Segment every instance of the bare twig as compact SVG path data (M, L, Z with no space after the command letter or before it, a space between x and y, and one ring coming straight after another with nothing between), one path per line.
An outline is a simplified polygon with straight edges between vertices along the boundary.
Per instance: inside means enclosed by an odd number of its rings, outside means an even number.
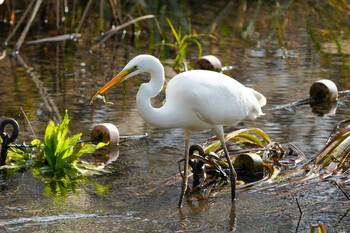
M100 32L103 32L104 30L104 19L103 21L104 17L104 8L105 0L101 0L100 3L100 10L99 8L100 12L99 11L100 19Z
M33 0L35 1L35 5L31 15L28 21L26 26L22 32L22 33L13 50L13 54L16 54L19 50L22 45L24 40L35 17L41 5L42 1L43 0L36 0L38 1Z
M307 98L299 100L286 104L277 106L266 110L267 111L273 111L285 109L292 109L297 106L309 104L318 102L317 101L316 98L312 97L308 97L310 98Z
M83 14L81 18L78 26L75 31L75 35L76 33L77 35L80 30L87 15L88 11L90 8L92 1L93 0L89 0L89 2L87 4Z
M340 218L338 222L334 225L334 229L336 229L337 225L339 225L347 215L350 211L350 208L348 209L347 210Z
M345 196L350 202L350 197L349 196L341 187L338 182L334 181L334 182L340 190Z
M349 97L350 95L350 90L346 90L342 91L339 91L338 94L338 98L345 97Z
M111 29L97 39L98 43L92 47L92 51L93 50L101 43L102 43L108 39L112 36L117 32L122 29L135 23L142 20L151 19L155 19L157 28L161 35L161 29L154 15L146 15L134 19L128 22L116 27Z
M13 30L7 38L5 39L4 44L6 47L8 44L8 42L17 31L20 26L26 17L29 12L31 11L33 6L35 2L35 0L32 0L27 7L25 11L20 19Z
M37 137L34 131L28 118L22 107L20 107L21 110L29 126L29 127L33 134L36 139Z
M56 27L57 31L59 29L60 19L60 1L56 1Z
M116 22L121 23L122 21L122 19L120 10L118 10L118 3L117 1L109 0L109 3L112 11L114 22L115 24Z
M298 225L297 223L296 231L294 232L298 232L298 231L302 217L303 213L299 203L298 200L298 198L296 198L296 202L299 210L300 215L299 216Z
M81 37L81 34L78 34L74 33L72 34L68 34L60 35L52 37L42 38L43 39L32 40L25 43L27 44L36 44L48 42L57 42L61 41L72 40Z

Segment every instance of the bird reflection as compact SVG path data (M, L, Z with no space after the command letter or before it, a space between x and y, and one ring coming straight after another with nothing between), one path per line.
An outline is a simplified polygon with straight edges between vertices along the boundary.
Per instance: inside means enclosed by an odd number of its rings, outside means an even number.
M223 228L227 229L227 232L235 232L237 228L237 222L236 207L235 202L227 204L227 202L223 203L217 202L210 202L211 199L204 195L200 193L190 193L186 199L187 208L179 208L179 220L181 224L183 229L192 229L196 227L196 223L201 225L197 227L203 227L200 222L196 222L196 217L204 221L208 217L208 213L213 212L218 213L222 216L221 220L223 220ZM210 211L211 208L214 211ZM205 224L211 224L209 222Z

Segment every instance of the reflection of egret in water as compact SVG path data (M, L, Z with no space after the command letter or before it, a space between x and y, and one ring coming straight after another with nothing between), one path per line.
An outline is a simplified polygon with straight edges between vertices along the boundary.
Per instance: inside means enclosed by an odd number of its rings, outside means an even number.
M209 223L208 222L202 223L202 219L208 219L208 214L217 212L212 209L220 209L220 221L216 220L214 224L217 232L221 230L225 232L235 232L237 228L237 220L236 207L235 203L219 202L211 203L209 198L201 198L197 196L193 196L192 193L186 201L187 204L186 208L179 209L179 221L183 228L194 232L201 231L203 226L207 226ZM217 215L214 216L217 217Z
M1 191L5 190L8 184L7 183L7 178L6 180L7 174L7 170L5 169L1 169L0 172L0 191Z
M228 230L231 232L235 232L237 227L237 221L236 208L235 203L232 203L229 216L229 225L230 229Z

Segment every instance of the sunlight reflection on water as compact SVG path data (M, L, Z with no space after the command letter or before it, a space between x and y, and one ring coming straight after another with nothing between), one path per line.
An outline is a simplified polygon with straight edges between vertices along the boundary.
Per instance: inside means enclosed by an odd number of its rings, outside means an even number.
M91 183L87 182L66 193L64 197L46 194L43 182L32 177L29 172L0 176L0 229L9 232L43 232L47 231L78 232L108 231L121 232L143 231L148 232L274 232L279 231L294 232L299 214L294 198L299 197L305 211L305 218L302 224L304 232L311 223L323 221L332 226L332 220L345 213L344 199L337 189L327 183L320 183L255 191L239 190L236 205L229 203L229 189L208 197L192 196L187 198L183 209L177 209L181 179L178 170L178 162L184 155L183 131L179 129L159 129L145 123L137 113L135 99L139 84L147 79L143 76L126 82L110 91L105 97L114 104L107 107L100 102L93 106L89 105L91 95L125 65L132 55L149 51L147 47L140 51L122 44L130 50L126 56L119 53L111 54L108 46L120 47L120 44L107 45L97 53L88 53L78 44L74 55L64 54L64 47L60 45L59 50L49 49L51 45L25 46L20 54L32 69L27 69L16 63L16 59L8 57L0 62L0 95L0 115L17 118L21 128L20 141L29 141L34 137L18 107L23 107L38 137L42 138L46 124L54 114L46 109L48 98L52 99L62 115L67 108L71 117L71 133L83 132L83 138L89 138L91 129L95 124L107 122L117 125L121 135L136 135L148 133L148 137L141 141L131 141L123 143L117 148L110 149L107 153L118 152L118 159L108 164L109 174L91 177ZM300 42L291 51L293 56L283 59L275 54L279 46L268 48L264 54L252 55L253 46L231 41L230 37L224 38L221 45L213 45L214 49L204 47L206 53L214 51L221 56L224 66L234 67L224 72L246 85L257 89L267 97L268 102L264 110L266 115L254 121L243 121L236 128L257 127L263 129L273 140L285 144L294 144L309 156L321 149L335 123L349 116L349 100L340 100L336 114L320 115L313 112L309 106L302 106L289 110L269 111L275 106L308 97L311 84L322 77L332 79L342 90L350 88L350 82L347 69L341 66L343 58L334 57L334 65L326 65L311 45L304 29L293 28ZM330 199L332 205L339 207L338 212L330 213L331 218L318 216L317 211L325 210L332 212L324 196ZM214 134L207 132L193 135L192 142L201 144ZM88 159L100 162L110 158L100 151ZM108 188L107 193L100 193L93 184L95 182ZM38 84L33 81L33 74L37 77ZM115 54L113 64L108 60ZM318 193L326 188L332 191ZM162 96L155 101L162 102ZM307 207L315 201L314 206Z

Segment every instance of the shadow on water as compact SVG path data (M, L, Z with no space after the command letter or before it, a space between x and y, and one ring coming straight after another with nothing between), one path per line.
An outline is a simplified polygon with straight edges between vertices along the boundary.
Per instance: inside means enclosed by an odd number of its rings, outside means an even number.
M345 39L340 39L339 34L349 35L348 18L345 8L332 6L333 1L322 1L303 3L299 1L272 2L256 1L218 1L215 6L209 1L192 1L176 4L154 1L143 6L126 1L122 12L114 5L111 10L105 0L93 5L97 10L104 1L105 11L92 11L91 16L82 20L86 4L77 4L74 12L78 15L66 13L59 21L60 27L56 29L55 4L43 2L44 10L39 14L44 20L34 21L17 57L8 56L0 58L0 115L16 118L21 128L18 142L31 140L35 138L19 107L23 108L37 137L42 139L47 122L52 119L59 120L65 109L69 110L73 133L82 132L87 139L94 124L106 122L116 124L122 135L136 135L148 133L148 138L138 141L129 141L92 155L86 155L84 159L107 165L108 174L91 176L88 180L66 190L64 195L55 195L49 192L44 182L33 177L30 171L0 173L0 230L7 232L91 232L95 231L128 232L142 231L155 232L293 232L306 232L311 224L322 223L331 231L349 231L349 202L334 184L317 180L284 184L279 182L237 191L237 202L231 205L229 188L208 196L192 195L188 196L182 209L177 208L181 183L177 161L183 158L183 132L178 129L158 129L145 123L137 113L135 99L138 87L147 77L130 80L111 90L106 97L115 104L107 107L100 103L93 108L89 103L91 95L117 72L135 55L141 53L150 53L167 58L175 58L175 51L154 46L163 38L173 38L164 18L168 17L185 31L189 29L188 15L191 19L191 24L198 32L213 33L217 39L202 40L203 54L213 54L219 57L224 65L234 68L224 72L248 86L253 87L266 96L268 103L265 110L309 96L309 86L317 80L326 78L334 81L341 90L350 90L347 44ZM286 110L267 111L265 116L254 121L243 121L237 128L258 127L265 131L273 140L281 143L297 145L307 156L311 156L323 147L335 123L349 117L349 99L343 98L338 103L337 108L325 114L324 109L313 109L306 105ZM140 8L144 13L156 15L163 33L159 33L153 21L142 21L119 32L92 50L101 31L107 31L110 24L121 25L129 21L125 12L139 16ZM25 42L74 32L81 22L85 22L79 32L82 36L74 40L55 41L27 44ZM4 41L13 28L10 20L12 5L6 0L0 9L4 13L1 23L7 30L0 32L0 40ZM10 55L25 25L23 23L4 51ZM192 142L203 143L213 135L209 132L194 135ZM195 47L188 50L187 59L190 63L196 59L198 52ZM299 223L300 214L296 198L303 213ZM157 97L154 102L161 103L163 97ZM103 23L98 24L102 13L104 12ZM348 182L343 189L349 193ZM26 8L20 7L22 14Z

